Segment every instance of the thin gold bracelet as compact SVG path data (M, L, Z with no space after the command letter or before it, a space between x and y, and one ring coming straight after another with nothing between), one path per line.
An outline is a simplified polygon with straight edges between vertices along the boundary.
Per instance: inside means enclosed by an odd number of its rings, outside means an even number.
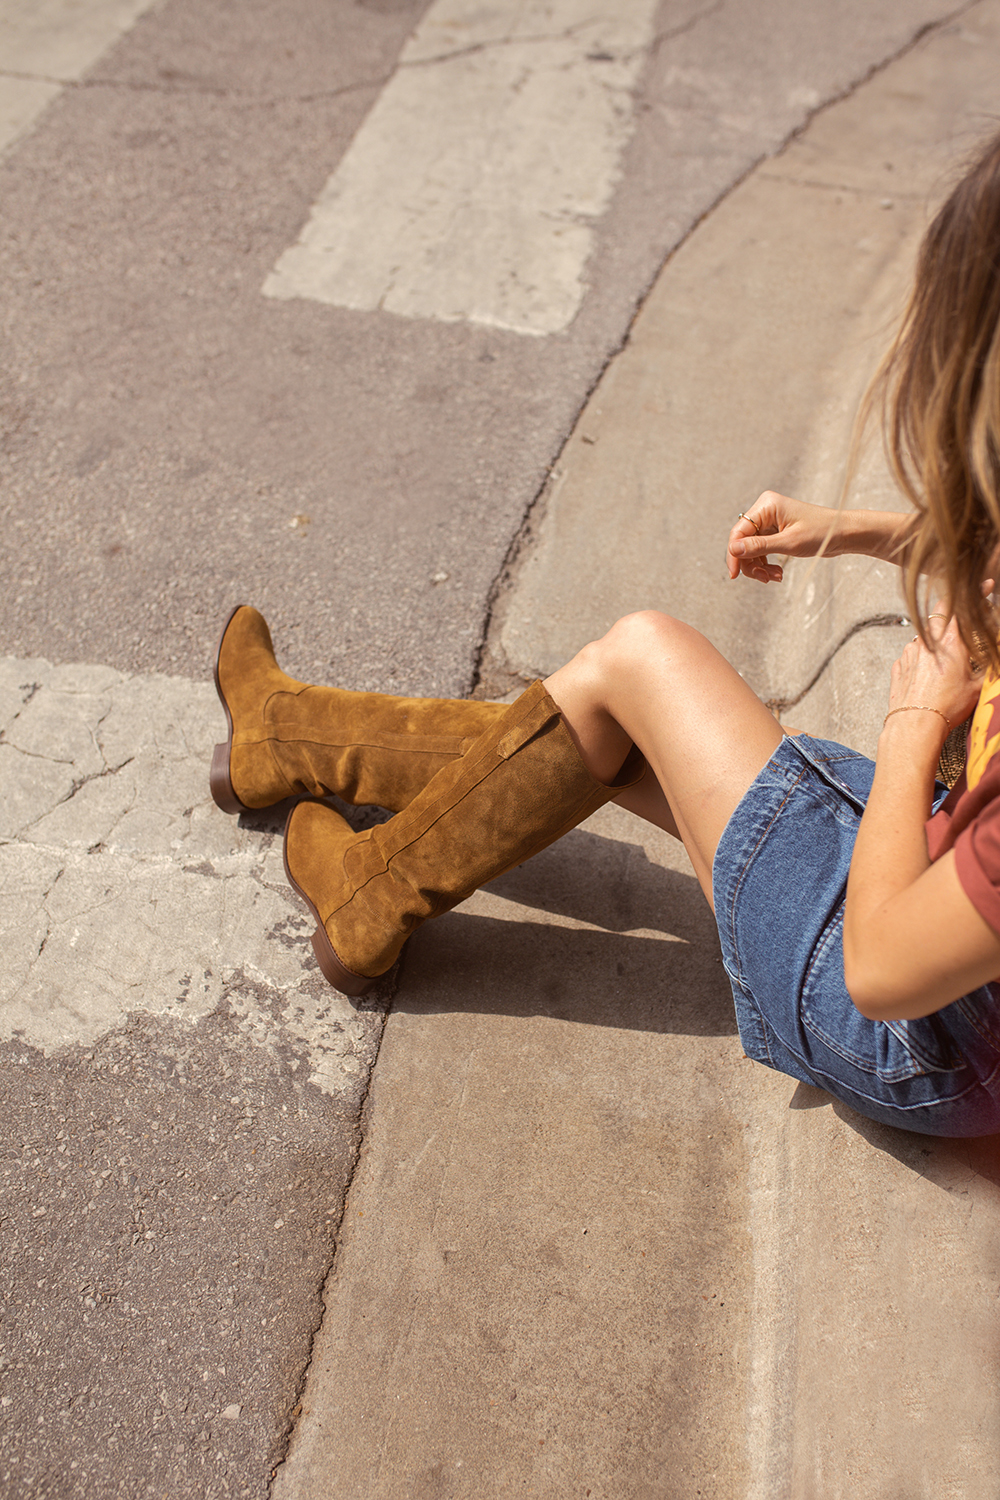
M950 728L952 722L938 709L922 705L905 705L891 710L887 713L883 722L883 729L889 717L901 712L910 711L925 711L932 712L941 717Z

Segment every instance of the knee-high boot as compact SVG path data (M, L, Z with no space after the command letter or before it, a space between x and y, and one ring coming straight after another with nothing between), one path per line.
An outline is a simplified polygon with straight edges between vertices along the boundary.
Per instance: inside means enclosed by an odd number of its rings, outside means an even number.
M613 785L599 783L586 768L557 706L538 681L480 736L461 758L442 768L405 809L383 825L357 834L326 803L304 800L289 813L285 837L285 870L318 922L313 944L321 969L331 983L347 994L362 995L394 962L406 938L421 922L453 907L481 885L547 846L643 775L644 761L634 746Z
M324 796L332 791L351 804L376 804L397 812L406 806L441 768L460 758L473 742L503 715L505 706L469 700L407 698L308 685L287 675L278 667L268 626L256 609L239 605L226 622L218 650L215 681L230 727L227 740L214 749L210 780L212 796L221 810L231 813L266 807L294 795Z

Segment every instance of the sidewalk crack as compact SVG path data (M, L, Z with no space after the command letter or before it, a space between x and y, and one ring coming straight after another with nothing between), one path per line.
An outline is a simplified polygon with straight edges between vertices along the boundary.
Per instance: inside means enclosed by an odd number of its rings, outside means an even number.
M778 717L787 710L793 708L801 702L819 681L838 654L850 640L863 631L874 628L898 627L910 624L908 617L900 614L880 614L857 622L847 630L822 661L804 687L792 696L772 698L765 700L766 707Z
M569 38L595 25L592 19L579 22L560 31L518 36L504 36L473 43L431 56L398 61L393 68L377 76L303 94L262 95L224 85L194 82L184 84L94 76L67 78L35 72L0 69L0 79L35 82L76 89L103 88L171 95L199 95L232 99L266 107L287 103L308 103L337 98L353 92L382 88L400 71L428 68L505 47L537 45ZM691 30L703 20L723 7L725 0L716 0L686 21L655 35L640 47L588 56L587 61L626 61L644 53L652 54L664 43Z
M703 21L724 8L725 0L715 0L715 3L709 5L697 12L686 21L655 35L648 49L644 49L653 54L665 43L693 30Z
M787 183L797 187L804 187L826 192L842 194L851 194L858 198L871 198L886 199L885 185L881 188L826 181L810 178L786 176L780 173L761 170L760 175L762 180L779 183ZM900 192L892 191L891 201L922 203L926 201L926 194Z
M55 765L71 765L75 762L71 758L65 759L26 750L7 739L4 732L0 730L0 743L19 754L28 758L39 759Z
M167 96L202 96L212 98L224 98L265 107L286 103L307 103L327 98L332 99L353 92L382 87L390 80L391 74L350 83L334 88L301 95L297 94L266 96L227 86L193 82L185 85L134 79L119 79L97 76L70 78L0 69L0 79L45 83L68 89L106 89L159 94Z
M70 801L86 786L94 781L115 775L131 763L135 757L131 756L119 764L110 766L105 763L105 768L76 779L65 794L20 830L19 838L23 838L28 832L57 809ZM55 762L61 764L72 764L72 762ZM47 757L35 757L33 758L50 759ZM31 752L20 752L26 754Z

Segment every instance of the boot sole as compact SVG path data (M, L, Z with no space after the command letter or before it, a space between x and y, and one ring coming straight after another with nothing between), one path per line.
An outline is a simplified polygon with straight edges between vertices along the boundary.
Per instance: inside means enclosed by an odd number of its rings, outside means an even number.
M287 825L283 850L283 862L287 878L293 889L308 908L317 924L311 942L320 969L327 981L340 992L351 997L359 997L370 991L382 976L364 976L348 969L339 958L330 942L318 910L293 875L289 866L287 851Z
M239 603L231 611L225 622L220 635L215 659L214 678L217 693L226 716L228 731L227 740L215 746L210 769L210 791L215 804L225 813L233 815L251 811L236 795L231 782L230 765L233 731L233 720L219 679L219 661L225 635L236 613L245 606Z

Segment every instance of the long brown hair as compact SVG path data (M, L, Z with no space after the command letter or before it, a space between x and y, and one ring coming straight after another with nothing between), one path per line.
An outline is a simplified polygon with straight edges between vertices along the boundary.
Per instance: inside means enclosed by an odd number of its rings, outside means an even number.
M982 592L982 581L1000 539L1000 133L979 152L926 231L918 257L915 284L899 331L862 404L861 423L880 408L885 446L896 480L916 510L901 550L905 598L915 626L927 644L926 606L919 586L921 574L930 575L951 606L967 647L1000 669L995 617Z

